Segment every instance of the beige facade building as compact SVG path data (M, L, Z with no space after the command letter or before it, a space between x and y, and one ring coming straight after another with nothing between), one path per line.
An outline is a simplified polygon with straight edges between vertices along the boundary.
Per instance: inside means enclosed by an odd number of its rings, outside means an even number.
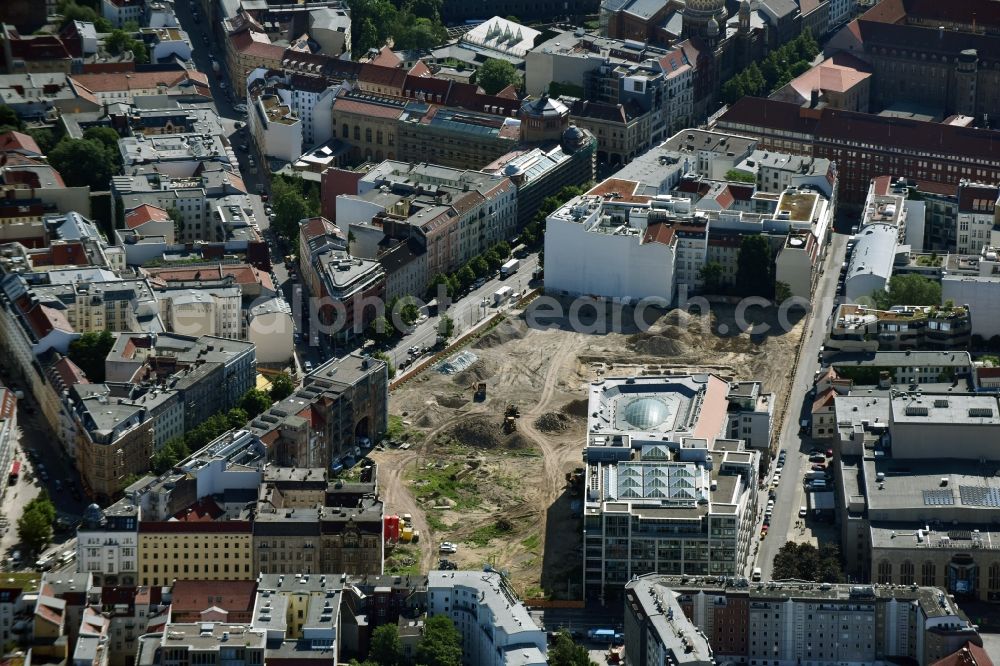
M139 543L138 578L141 585L158 586L171 585L174 580L247 580L257 575L253 565L251 522L244 520L209 520L202 519L147 522L139 522Z

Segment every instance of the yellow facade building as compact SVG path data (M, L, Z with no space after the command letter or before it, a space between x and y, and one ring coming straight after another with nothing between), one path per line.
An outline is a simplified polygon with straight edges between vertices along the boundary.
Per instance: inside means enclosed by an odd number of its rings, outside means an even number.
M141 522L139 526L139 546L138 577L140 584L152 586L171 585L175 579L194 580L245 580L254 578L251 522L239 520L209 520L199 521L173 521Z

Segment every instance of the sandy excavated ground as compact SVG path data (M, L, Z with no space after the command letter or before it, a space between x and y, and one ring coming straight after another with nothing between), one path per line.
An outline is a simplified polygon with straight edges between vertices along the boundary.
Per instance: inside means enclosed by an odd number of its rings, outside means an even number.
M411 513L422 536L419 546L422 570L437 567L439 542L452 541L458 545L458 553L448 557L462 568L478 568L488 563L507 572L521 595L578 598L581 562L580 496L567 490L566 473L580 466L586 423L586 384L601 374L611 376L708 370L733 379L758 379L779 397L776 413L781 410L802 326L800 321L787 333L762 336L716 334L720 330L735 331L733 307L723 306L704 316L674 311L658 318L646 332L627 331L597 335L564 330L529 328L523 313L516 313L467 348L480 358L462 373L447 376L432 369L396 390L390 398L390 412L405 419L412 430L424 435L407 451L391 449L373 453L388 513ZM503 411L512 402L522 411L514 434L502 433ZM487 382L487 398L475 403L472 388L477 381ZM768 321L775 313L759 312L758 320Z

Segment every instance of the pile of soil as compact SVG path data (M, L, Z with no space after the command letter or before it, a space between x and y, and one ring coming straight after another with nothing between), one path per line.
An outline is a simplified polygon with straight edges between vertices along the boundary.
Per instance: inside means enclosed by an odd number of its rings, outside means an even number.
M503 321L476 341L473 348L487 349L499 346L510 341L520 339L525 336L527 329L526 325L520 320L515 320L508 318Z
M564 405L561 411L566 415L571 417L586 418L589 404L586 398L572 400Z
M445 434L465 446L487 449L522 449L531 447L530 441L515 430L513 433L507 434L503 432L501 419L480 415L464 419L450 428Z
M454 384L463 387L470 387L476 383L481 381L485 381L494 376L495 372L482 360L478 360L465 370L453 376L452 380Z
M536 419L535 424L536 429L545 433L559 433L564 432L570 428L572 424L571 418L566 414L562 412L547 412Z
M455 395L441 396L437 396L436 399L437 403L443 407L455 409L465 406L470 400L470 395L454 394Z
M644 355L671 357L686 356L690 351L689 347L680 340L662 335L641 335L636 337L632 342L631 347L634 352Z

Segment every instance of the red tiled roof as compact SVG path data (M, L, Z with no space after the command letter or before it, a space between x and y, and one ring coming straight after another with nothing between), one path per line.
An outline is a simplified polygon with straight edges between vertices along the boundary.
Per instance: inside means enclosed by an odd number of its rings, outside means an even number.
M190 81L205 83L207 79L200 72L180 71L167 71L165 72L127 72L93 73L76 74L72 78L86 89L95 93L120 91L141 90L160 86L175 87Z
M169 219L169 215L164 209L148 204L143 204L125 213L125 224L130 229L134 229L150 221L164 221Z
M819 409L831 406L833 403L836 392L832 387L827 389L816 397L813 403L812 409L812 413L815 413Z
M671 245L675 234L675 230L673 226L667 223L661 223L649 225L643 238L643 244L648 243L659 243L665 245Z
M873 179L873 192L877 195L885 196L889 192L893 178L890 176L880 176Z
M78 240L71 242L65 242L52 245L50 249L49 256L50 265L57 266L73 266L90 265L90 261L85 248Z
M398 67L402 64L402 60L387 46L383 46L376 57L371 60L371 63L377 65L387 67Z
M407 73L401 69L394 67L387 67L370 63L366 63L361 65L358 75L358 80L362 82L377 85L393 88L402 89L406 81Z
M15 131L10 131L0 135L0 152L16 151L26 155L41 156L42 152L36 141L30 135Z
M933 663L931 666L992 666L993 663L988 653L981 647L970 641L967 641L964 646L955 652Z
M270 59L276 62L280 62L285 53L286 49L278 45L254 41L249 44L240 50L241 53L264 59Z
M173 518L183 522L191 522L214 521L221 517L225 513L212 498L204 498L174 514Z
M233 276L238 284L245 285L260 283L262 278L265 274L249 264L216 264L200 266L196 265L180 268L167 267L163 268L151 268L143 269L147 276L165 283L174 282L182 282L220 280L227 276Z
M173 584L171 605L173 613L190 612L199 612L214 606L230 611L251 611L255 600L257 585L255 580L235 581L204 581L178 580Z
M724 187L715 198L717 202L723 210L728 210L735 201L735 198L729 188L730 187Z
M76 384L86 384L90 383L84 371L80 368L69 358L64 356L53 364L52 368L62 381L64 386L68 388Z
M329 220L321 216L312 218L300 226L300 234L307 240L325 235L334 235L343 238L343 234L339 228Z
M639 185L639 181L634 181L616 178L609 178L597 184L585 193L588 195L599 196L610 195L614 193L624 196L634 194Z
M403 108L398 106L392 106L372 103L346 98L339 98L334 102L333 109L338 111L374 117L398 119L403 114Z

